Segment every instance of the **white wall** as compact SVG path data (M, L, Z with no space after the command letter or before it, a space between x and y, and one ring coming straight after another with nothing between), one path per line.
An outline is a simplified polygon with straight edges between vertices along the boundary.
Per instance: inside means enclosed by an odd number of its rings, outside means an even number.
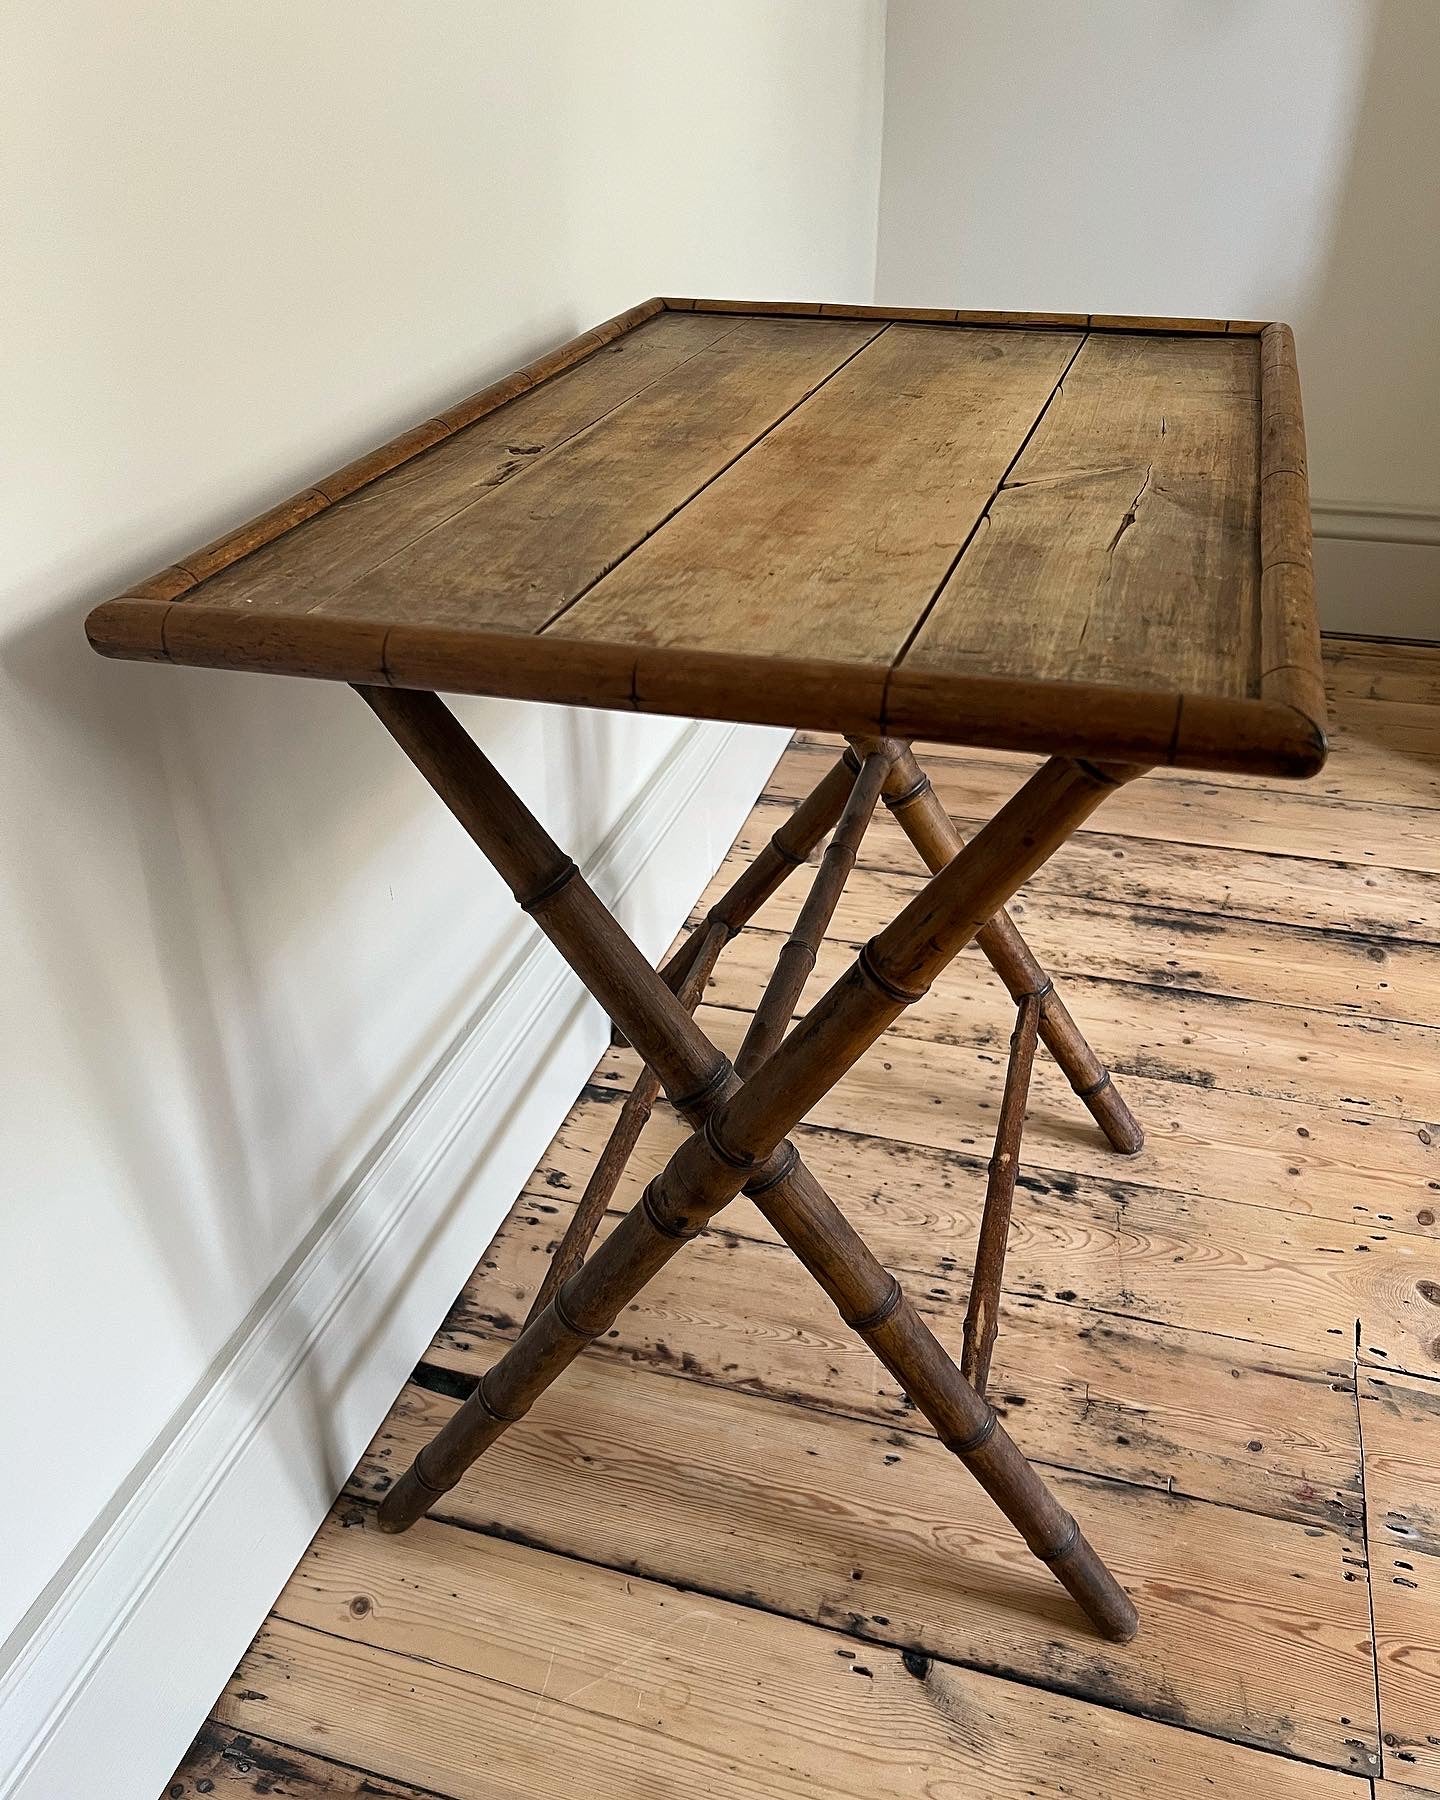
M1330 627L1440 636L1440 209L1440 5L1431 0L895 0L890 0L877 298L919 304L1289 319L1296 328L1306 406L1323 609Z
M884 29L878 0L729 0L721 10L642 0L504 3L252 0L244 6L64 0L7 13L0 105L5 231L0 579L0 879L5 1133L0 1214L0 1431L10 1456L1 1523L0 1632L12 1674L76 1599L76 1573L224 1373L405 1107L528 946L527 926L361 705L340 688L100 662L80 632L88 606L515 364L655 291L871 298ZM595 852L686 728L673 723L468 704L463 715L576 854ZM422 1315L396 1335L376 1281L375 1325L310 1412L346 1414L346 1383L376 1364L391 1393L426 1332ZM679 919L735 824L723 809L688 869L637 904L652 939ZM509 1163L486 1194L484 1162L456 1191L472 1227L446 1239L472 1258L515 1188ZM590 1013L552 1096L527 1127L533 1157L599 1039ZM128 1792L112 1760L103 1789Z

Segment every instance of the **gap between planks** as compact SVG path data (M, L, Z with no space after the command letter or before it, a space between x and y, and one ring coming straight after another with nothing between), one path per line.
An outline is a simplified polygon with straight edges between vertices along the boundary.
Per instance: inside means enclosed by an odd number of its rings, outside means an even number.
M1077 1299L1066 1305L1008 1292L992 1391L995 1406L1036 1459L1052 1466L1358 1535L1359 1477L1353 1439L1352 1359L1327 1344L1307 1352L1257 1346L1207 1331L1101 1314ZM857 1356L827 1305L797 1282L779 1244L748 1233L746 1216L733 1229L711 1231L660 1277L647 1307L627 1309L594 1353L670 1375L929 1436L929 1429L888 1375ZM549 1246L570 1209L549 1187L519 1204L427 1351L423 1386L454 1393L439 1370L478 1379L499 1343L513 1338ZM963 1281L937 1280L888 1257L933 1330L958 1352L957 1298L963 1311Z
M1361 1794L1356 1780L1154 1724L1117 1721L1102 1708L1019 1687L909 1649L850 1645L791 1618L433 1523L416 1528L407 1565L370 1529L368 1512L358 1508L321 1533L221 1703L220 1716L333 1752L342 1747L373 1766L399 1763L462 1800L490 1800L495 1793L571 1794L578 1765L597 1800L703 1789L721 1800L799 1800L933 1792L935 1779L970 1786L982 1774L988 1791L1058 1798L1070 1790L1064 1773L1079 1757L1117 1800L1142 1800L1162 1773L1167 1791L1181 1797L1253 1785L1284 1800ZM564 1745L563 1755L536 1756L539 1742ZM315 1729L333 1709L337 1727Z

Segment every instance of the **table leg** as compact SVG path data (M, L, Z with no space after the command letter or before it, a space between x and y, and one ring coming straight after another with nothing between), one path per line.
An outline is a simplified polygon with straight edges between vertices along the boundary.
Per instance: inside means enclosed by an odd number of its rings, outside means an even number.
M1127 1642L1139 1628L1135 1608L1081 1531L1001 1425L992 1407L964 1377L901 1288L803 1166L796 1166L784 1182L745 1190L835 1304L844 1320L861 1337L935 1429L940 1441L965 1465L1021 1535L1034 1555L1051 1568L1101 1634L1115 1642Z
M874 811L889 764L885 754L876 752L865 759L795 925L780 952L736 1058L737 1073L747 1078L767 1060L787 1029L810 974L814 971L819 948L855 862L859 844Z
M1032 993L1041 1001L1040 1036L1114 1148L1126 1154L1135 1154L1143 1147L1144 1133L1113 1084L1109 1072L1091 1048L1008 913L1001 909L976 935L977 943L1017 1002ZM944 867L961 849L963 840L907 744L894 744L891 775L886 784L884 800L932 874Z
M544 1310L563 1281L578 1267L596 1233L660 1093L661 1081L649 1064L643 1064L632 1089L623 1102L616 1125L595 1164L576 1209L547 1268L524 1322L527 1326ZM726 937L725 926L713 921L696 929L701 949L675 989L680 1003L693 1015Z
M614 1318L689 1237L745 1187L794 1240L792 1247L832 1297L862 1296L866 1310L845 1314L885 1362L1104 1634L1121 1641L1134 1633L1134 1609L1075 1526L873 1257L812 1178L784 1136L1113 787L1137 772L1053 759L893 921L748 1082L741 1081L513 792L433 695L362 687L361 693L661 1079L677 1108L700 1128L679 1148L603 1245L571 1275L394 1486L379 1509L382 1527L402 1531L426 1511Z
M982 1396L985 1392L997 1329L1001 1288L1031 1075L1037 1043L1040 1001L1028 995L1019 1002L991 1160L964 1330L961 1371Z
M855 780L843 756L785 821L727 891L711 908L661 970L661 977L693 1014L720 952L793 871L803 866L820 840L852 805ZM574 1215L547 1269L524 1323L528 1325L551 1299L560 1282L574 1269L590 1244L650 1116L662 1084L652 1068L644 1064L595 1165ZM617 1048L627 1047L624 1034L614 1027L611 1042ZM864 814L867 822L875 800L871 799Z
M698 952L699 933L705 923L723 923L729 937L735 936L796 868L800 867L839 820L854 786L856 773L842 756L809 795L799 804L722 897L710 909L677 952L665 963L660 974L674 988Z

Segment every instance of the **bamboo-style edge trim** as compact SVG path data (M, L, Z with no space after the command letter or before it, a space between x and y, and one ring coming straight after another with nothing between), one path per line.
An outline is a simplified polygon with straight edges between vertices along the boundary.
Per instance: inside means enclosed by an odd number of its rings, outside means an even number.
M313 677L370 685L480 694L596 708L734 720L734 694L744 687L747 722L805 729L927 738L1010 750L1298 777L1316 772L1325 759L1324 735L1290 703L1180 694L1154 689L916 671L802 658L769 658L765 683L755 683L753 660L743 654L334 618L322 615L285 615L192 603L169 606L132 601L107 604L101 650L126 659Z
M1261 416L1260 479L1260 691L1262 700L1296 708L1323 737L1327 718L1320 636L1314 590L1311 511L1301 395L1293 334L1288 324L1268 324L1261 335L1260 384Z
M557 638L246 611L181 600L211 576L666 310L1000 325L1214 333L1223 322L1144 319L654 298L565 343L90 612L85 628L94 649L114 657L546 700L570 704L731 719L736 681L746 681L754 723L954 739L963 720L966 741L1022 751L1083 754L1243 772L1311 774L1324 763L1324 700L1310 570L1308 510L1295 519L1296 491L1307 502L1298 379L1289 327L1230 323L1227 330L1262 337L1261 697L1244 700L1171 694L1156 690L865 667L810 659L772 659L773 680L757 689L750 660L735 654L575 642Z
M1170 318L1146 315L1105 315L1053 312L993 311L791 301L755 301L665 296L661 301L665 310L762 316L870 320L1025 328L1046 327L1137 333L1261 336L1267 328L1266 321Z

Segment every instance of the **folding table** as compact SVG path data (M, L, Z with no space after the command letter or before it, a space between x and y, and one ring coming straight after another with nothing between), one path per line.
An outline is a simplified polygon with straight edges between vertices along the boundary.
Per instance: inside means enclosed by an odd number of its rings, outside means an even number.
M1138 1153L1142 1131L1004 908L1008 899L1114 789L1157 764L1304 777L1323 763L1325 715L1311 572L1304 438L1292 336L1284 324L662 299L646 302L444 412L90 614L90 641L106 655L351 682L598 999L645 1065L520 1335L383 1499L380 1524L402 1531L433 1505L690 1238L743 1190L1104 1636L1123 1642L1137 1629L1133 1604L1008 1434L985 1397L1031 1064L1043 1043L1117 1152ZM658 973L433 690L834 730L850 748ZM959 1368L805 1165L787 1134L973 938L1015 1001L1016 1019ZM883 802L931 871L929 881L796 1024L791 1020L867 822ZM813 884L733 1066L691 1016L720 949L828 835ZM916 739L1044 754L1045 762L970 842L963 844L910 747ZM585 1254L651 1104L662 1089L692 1132L599 1249Z

